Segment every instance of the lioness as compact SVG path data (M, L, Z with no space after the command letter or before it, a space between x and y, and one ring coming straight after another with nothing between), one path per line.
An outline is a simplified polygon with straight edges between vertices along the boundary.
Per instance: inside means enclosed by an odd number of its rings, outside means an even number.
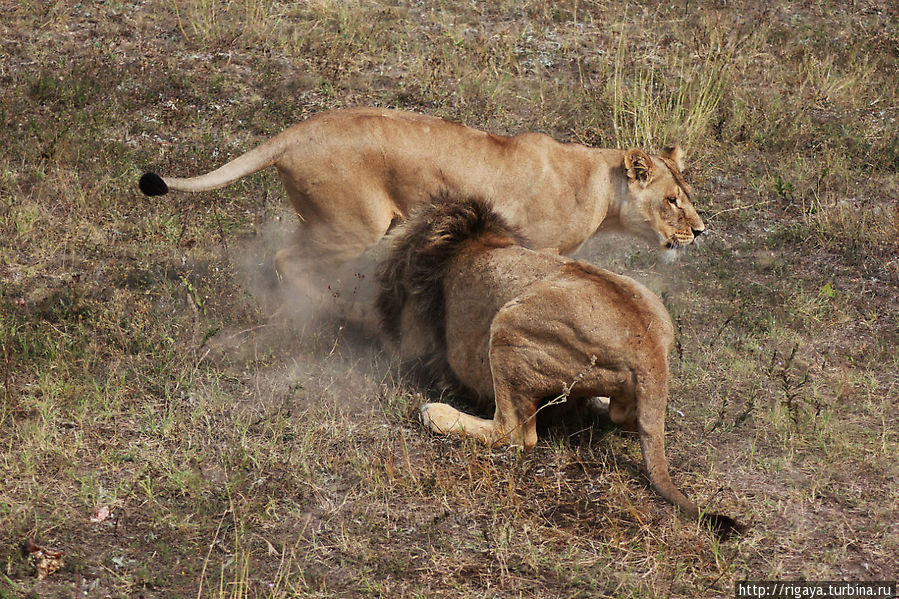
M377 306L388 335L399 342L401 354L425 355L432 369L441 371L480 399L495 404L493 420L474 417L443 403L428 403L421 408L422 419L433 431L475 437L489 444L506 443L532 449L537 442L536 417L542 401L552 397L575 401L598 396L610 397L609 417L624 429L638 432L648 478L657 493L695 519L701 516L696 504L681 493L670 480L664 445L664 423L668 389L668 354L675 338L672 322L660 299L633 279L551 253L521 248L516 232L481 200L457 201L445 196L407 222L397 235L389 255L378 273L379 291ZM704 513L701 518L716 530L725 534L738 528L730 517Z
M599 229L622 229L671 249L690 244L705 227L690 201L690 189L682 177L683 153L677 146L652 157L641 150L596 149L573 143L560 143L543 134L527 133L511 137L498 136L430 116L376 107L326 111L286 130L256 148L209 173L194 178L163 178L148 172L141 177L139 187L146 195L162 195L170 190L201 191L217 189L274 164L301 223L293 245L278 251L275 262L279 274L288 275L301 264L325 271L351 259L379 241L389 228L441 189L485 198L513 225L520 228L534 248L555 248L565 255L573 252Z

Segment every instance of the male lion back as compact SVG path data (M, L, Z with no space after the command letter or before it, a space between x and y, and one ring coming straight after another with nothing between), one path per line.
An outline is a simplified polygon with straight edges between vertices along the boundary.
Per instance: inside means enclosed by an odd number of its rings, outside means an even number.
M399 338L402 314L405 307L412 309L421 321L433 328L432 332L441 352L445 351L445 311L442 279L449 263L466 244L477 242L487 247L505 247L521 243L521 238L517 231L484 200L476 197L460 197L444 191L432 198L429 204L413 213L403 230L394 241L390 252L378 272L379 291L376 304L385 332L395 340Z

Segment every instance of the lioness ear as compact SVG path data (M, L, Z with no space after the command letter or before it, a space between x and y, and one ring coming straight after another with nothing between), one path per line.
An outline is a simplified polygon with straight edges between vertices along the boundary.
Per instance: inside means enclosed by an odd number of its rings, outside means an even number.
M670 146L663 149L660 155L664 158L671 160L682 172L685 168L685 151L678 143L673 146Z
M649 155L642 150L634 148L627 151L624 158L624 165L626 169L629 180L638 182L644 187L650 183L654 177L654 166L652 160Z

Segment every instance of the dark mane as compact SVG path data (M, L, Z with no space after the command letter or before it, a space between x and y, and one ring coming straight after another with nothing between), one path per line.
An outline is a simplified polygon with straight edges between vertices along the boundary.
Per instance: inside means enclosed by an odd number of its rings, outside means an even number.
M445 309L443 279L448 264L468 243L479 240L496 248L521 243L521 239L515 230L482 199L459 197L444 192L431 198L430 203L412 215L393 242L390 252L379 268L377 276L378 290L376 305L385 332L396 341L401 337L401 321L404 308L410 308L431 337L434 355L426 357L437 367L432 372L445 372L446 339L445 328Z

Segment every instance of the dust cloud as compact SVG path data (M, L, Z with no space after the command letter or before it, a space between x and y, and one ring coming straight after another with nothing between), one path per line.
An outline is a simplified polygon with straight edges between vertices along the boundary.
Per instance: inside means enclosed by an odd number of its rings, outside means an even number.
M623 233L611 232L597 235L587 241L573 256L615 273L628 276L645 285L656 294L662 296L670 293L681 294L684 290L684 279L680 264L690 262L692 252L702 251L702 248L691 246L678 250L665 250L654 247L642 240L636 239ZM704 241L700 239L696 244L700 244Z
M257 324L231 327L220 331L209 342L209 359L249 385L252 397L242 398L246 405L261 410L272 409L287 402L294 409L335 409L344 415L371 412L385 394L395 393L403 381L378 335L378 322L373 309L376 293L375 272L388 247L386 242L377 245L352 262L322 274L310 273L289 282L279 280L274 267L274 257L278 250L289 244L296 225L286 218L261 225L255 235L232 244L229 252L236 279L258 309Z

